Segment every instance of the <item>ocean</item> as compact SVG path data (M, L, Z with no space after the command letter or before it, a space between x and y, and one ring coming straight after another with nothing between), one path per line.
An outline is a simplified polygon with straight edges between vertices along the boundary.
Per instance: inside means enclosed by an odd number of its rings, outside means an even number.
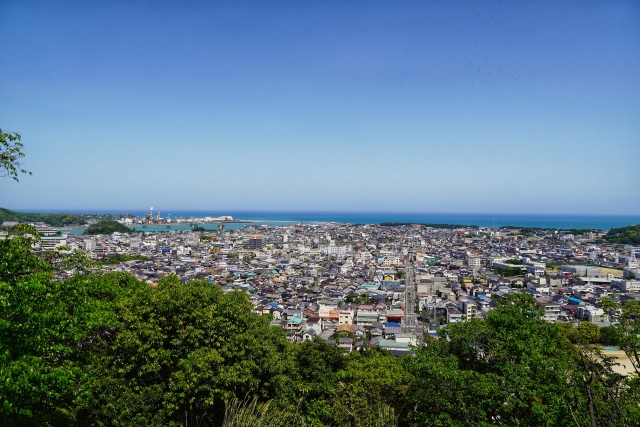
M446 213L411 213L389 212L316 212L294 211L213 211L185 210L183 211L162 211L162 217L169 215L173 218L179 217L200 218L211 216L229 215L235 219L251 221L251 225L282 225L294 223L332 222L358 224L378 224L384 222L393 222L470 225L489 227L514 226L568 229L579 229L583 228L608 230L608 229L640 224L640 215L633 216L601 215L562 215L526 214ZM180 229L189 229L188 225L174 225L169 229L165 226L147 226L144 231L164 231ZM103 213L126 214L126 211L113 210L109 211L103 210L99 211L73 210L65 213ZM228 224L226 228L243 228L245 224ZM149 211L131 211L132 215L143 216ZM214 225L202 224L206 228L216 229ZM50 213L61 211L49 211L39 211Z

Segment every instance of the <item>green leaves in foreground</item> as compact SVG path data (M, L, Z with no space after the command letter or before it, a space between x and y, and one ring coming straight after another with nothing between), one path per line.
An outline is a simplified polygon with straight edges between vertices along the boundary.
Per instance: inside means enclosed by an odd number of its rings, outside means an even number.
M20 141L21 137L19 133L0 130L0 177L9 177L13 179L17 182L19 173L31 175L32 173L22 168L22 158L24 158L23 145Z
M161 280L157 288L151 287L142 288L114 308L120 323L117 337L96 357L93 374L101 379L101 384L95 391L96 401L87 407L83 415L97 425L134 425L147 426L186 422L212 422L223 414L225 401L235 396L255 395L265 398L277 396L286 380L283 356L289 345L281 331L270 327L268 318L251 313L251 306L243 292L223 293L220 288L205 281L193 281L183 285L175 275Z

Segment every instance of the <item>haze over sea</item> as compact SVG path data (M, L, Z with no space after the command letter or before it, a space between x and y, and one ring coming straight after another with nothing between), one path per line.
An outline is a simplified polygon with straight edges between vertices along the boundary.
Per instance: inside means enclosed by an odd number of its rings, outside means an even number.
M380 212L281 211L227 211L217 210L205 211L201 210L167 211L160 211L163 218L169 215L173 218L179 217L200 218L211 216L229 215L238 220L255 221L259 224L280 225L287 223L333 222L357 224L378 224L384 222L397 222L416 223L472 225L490 227L513 226L552 228L564 229L579 228L601 229L605 230L631 225L640 224L640 215L633 216L611 215L569 215L519 214L457 213ZM122 210L73 210L64 212L73 213L102 213L125 214L129 211ZM131 210L131 215L144 216L148 211ZM60 210L40 210L40 212L63 212Z

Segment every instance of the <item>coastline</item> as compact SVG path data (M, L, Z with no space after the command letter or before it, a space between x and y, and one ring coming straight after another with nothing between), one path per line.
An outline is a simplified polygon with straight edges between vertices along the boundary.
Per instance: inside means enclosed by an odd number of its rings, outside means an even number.
M171 211L171 218L187 218L199 223L197 220L209 216L232 216L234 220L221 222L231 225L282 225L296 223L329 223L370 224L391 223L424 224L456 224L462 226L473 226L493 228L505 227L559 229L582 229L605 230L640 224L640 215L583 215L549 214L503 214L467 213L364 212L288 211L221 211L217 210L205 211L188 211ZM98 211L88 210L65 210L65 213L92 215L103 214L108 210ZM147 211L129 211L132 215L143 217ZM116 217L126 212L112 211ZM41 210L42 213L55 213L48 210ZM202 224L215 226L215 222ZM167 225L178 226L174 222ZM66 225L65 229L75 228Z

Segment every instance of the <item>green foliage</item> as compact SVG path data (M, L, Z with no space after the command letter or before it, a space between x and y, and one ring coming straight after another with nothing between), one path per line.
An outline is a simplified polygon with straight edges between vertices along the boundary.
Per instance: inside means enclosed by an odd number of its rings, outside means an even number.
M27 213L12 211L4 208L0 208L0 222L6 221L27 222L44 222L44 223L54 227L62 227L72 225L81 225L86 224L86 218L84 215L61 213L62 214L36 213Z
M220 288L205 281L192 281L184 286L176 275L162 278L157 287L144 287L114 308L120 321L119 333L112 343L105 346L104 352L93 367L94 376L101 378L100 385L94 392L95 402L85 408L84 415L91 425L167 425L185 420L185 416L195 424L196 420L213 422L224 406L224 401L235 396L256 395L263 399L278 395L286 381L286 364L282 357L290 345L280 330L270 327L268 318L253 314L251 305L243 292L223 293Z
M9 177L18 182L18 175L21 173L31 175L32 173L22 168L22 164L21 159L25 156L23 152L23 144L20 142L21 138L20 134L15 132L8 132L0 129L0 177Z
M198 232L215 231L217 230L212 229L208 229L204 227L196 225L193 225L191 229L191 231Z
M620 329L614 326L608 326L600 328L600 343L607 345L612 345L616 346L620 344L622 338L621 334Z
M511 259L505 261L506 264L517 265L522 265L525 263L521 260Z
M640 244L640 225L633 225L628 227L616 228L611 228L605 236L608 241L615 243L628 244L636 245Z
M591 322L583 321L580 325L576 327L570 324L562 323L558 325L562 332L568 340L575 344L579 344L583 345L590 344L594 344L599 342L601 338L601 330L599 326Z
M636 300L625 302L620 305L621 313L617 327L619 334L619 347L624 350L631 362L637 375L640 375L640 301Z
M29 227L23 227L24 234L15 234L12 238L0 241L0 418L5 426L46 425L67 425L74 420L74 400L86 396L89 378L82 366L89 360L93 344L98 338L107 336L117 323L110 305L125 294L128 287L141 286L130 274L95 277L79 275L65 282L53 281L54 264L31 253L30 249L36 237L29 237Z
M489 312L485 321L477 320L449 325L441 330L442 339L429 341L426 346L416 350L416 357L405 359L406 369L413 374L413 382L409 392L408 405L414 409L409 417L419 426L495 425L548 426L565 425L634 425L632 410L634 396L622 377L611 370L612 362L587 348L578 349L570 343L558 326L544 321L531 296L525 294L511 297L496 310Z
M84 230L83 234L93 235L104 234L111 234L115 232L126 233L134 233L135 231L120 223L116 221L110 220L103 220L93 224L92 224Z
M600 328L599 326L591 322L583 321L576 329L579 340L583 343L594 344L599 342L601 337Z
M305 425L358 426L371 426L378 425L381 417L387 425L394 425L397 414L392 408L401 408L408 388L409 376L398 359L386 352L374 350L362 354L354 353L346 355L337 347L317 338L313 341L308 341L295 348L295 367L296 377L294 394L296 409L289 403L290 399L278 399L273 404L289 412L296 412L304 418Z
M523 274L522 268L518 267L507 267L498 271L502 276L506 277L510 277L519 276Z

